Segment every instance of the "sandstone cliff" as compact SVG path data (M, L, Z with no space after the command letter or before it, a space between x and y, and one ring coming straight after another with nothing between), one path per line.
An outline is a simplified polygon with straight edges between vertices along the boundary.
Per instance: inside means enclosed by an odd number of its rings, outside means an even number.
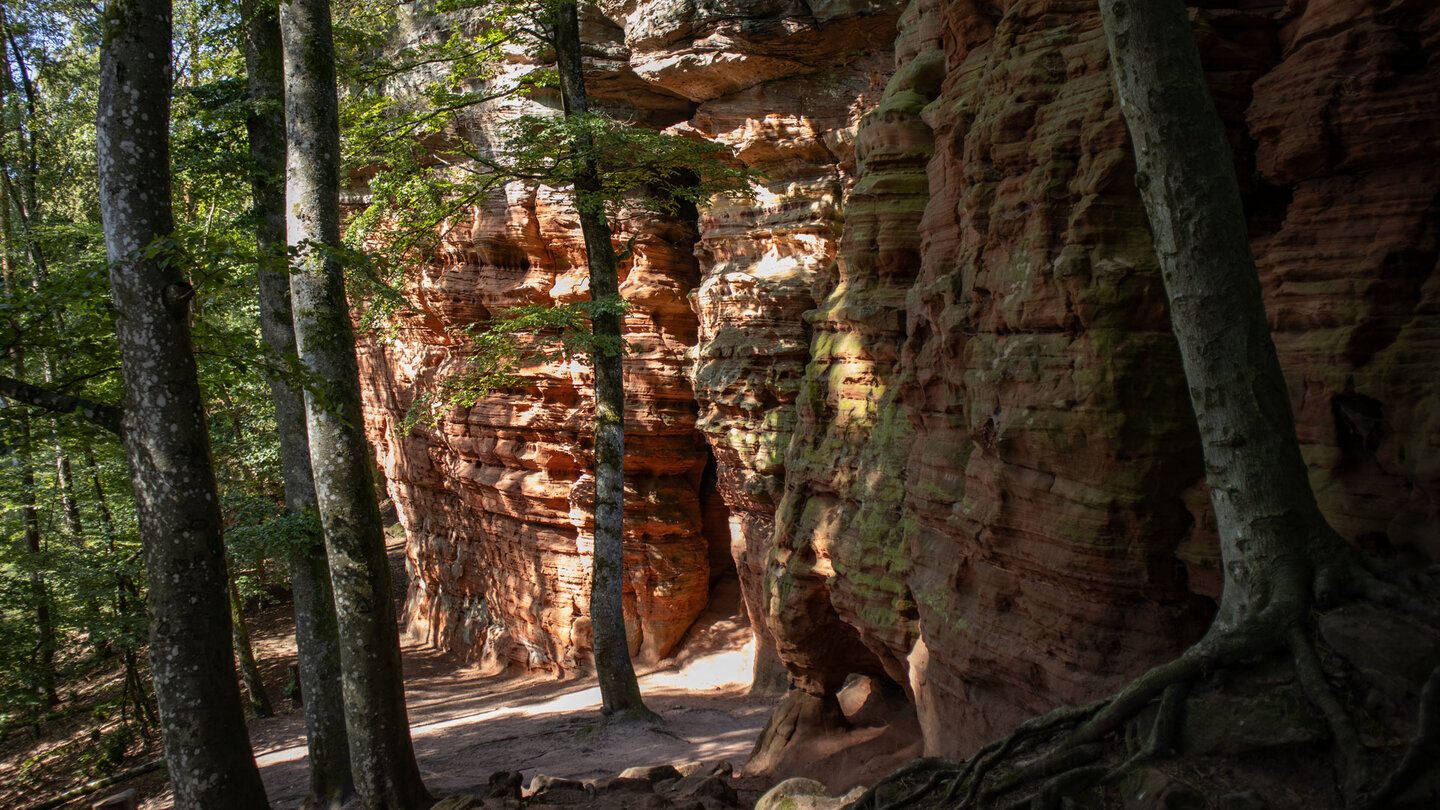
M636 235L635 259L621 271L632 351L627 358L627 595L633 652L648 661L665 657L706 602L710 580L734 564L762 650L760 676L773 683L777 660L798 688L826 695L855 671L893 679L915 703L930 753L959 756L1039 710L1100 695L1191 641L1206 627L1220 583L1195 432L1093 3L1060 0L918 1L634 0L604 3L586 22L598 98L649 126L672 126L725 144L766 179L752 200L722 201L693 218L638 217L619 236ZM1430 2L1197 3L1196 27L1219 110L1230 127L1270 313L1316 491L1330 521L1353 542L1415 562L1440 560L1440 14ZM497 665L573 670L587 655L588 380L581 364L530 366L523 389L496 393L430 431L393 429L417 392L463 364L464 350L444 332L517 304L573 300L587 294L578 226L562 191L515 185L448 229L442 251L407 277L416 312L390 337L361 347L369 429L408 535L411 628ZM475 133L525 106L509 101L475 117Z

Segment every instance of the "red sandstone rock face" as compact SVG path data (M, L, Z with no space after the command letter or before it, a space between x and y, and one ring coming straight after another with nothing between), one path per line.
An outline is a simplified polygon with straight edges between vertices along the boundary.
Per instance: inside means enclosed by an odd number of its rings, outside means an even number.
M777 514L777 529L765 580L770 629L800 686L814 692L835 691L850 672L886 674L901 685L909 682L905 660L917 634L915 605L904 583L907 546L915 526L904 508L903 470L912 428L896 401L894 384L904 332L905 295L914 280L920 257L919 223L928 198L925 167L933 150L931 129L920 119L921 109L937 95L945 72L935 3L913 3L901 20L896 69L877 105L862 120L855 139L858 179L846 199L846 222L829 294L804 316L815 332L796 410L798 425L786 457L786 489Z
M1196 637L1208 613L1199 596L1218 597L1213 539L1190 415L1141 209L1136 198L1124 124L1111 101L1104 42L1090 4L1014 2L990 17L970 3L947 4L947 79L940 101L926 116L936 133L920 275L908 297L909 337L900 366L901 395L916 431L905 480L906 506L917 522L907 583L919 608L921 642L910 656L912 682L931 753L964 754L1038 710L1100 696ZM1420 359L1436 333L1436 76L1432 58L1440 15L1398 7L1377 15L1362 4L1336 2L1293 11L1281 18L1215 7L1197 16L1197 31L1220 111L1232 128L1269 305L1317 491L1331 521L1355 541L1435 559L1435 354Z
M515 184L467 223L454 224L439 260L418 270L408 286L428 317L411 319L397 340L371 343L362 354L362 375L369 384L369 428L409 537L408 555L415 574L407 611L413 628L446 645L470 648L479 656L535 668L573 668L583 661L589 643L587 611L593 480L589 474L589 370L577 362L527 366L523 390L491 395L469 409L446 414L438 429L397 436L394 429L417 390L460 368L464 353L433 327L456 328L518 304L562 302L584 297L587 286L578 229L568 198L551 190L527 191ZM697 488L707 457L694 431L693 396L685 374L686 350L696 341L695 324L685 296L694 282L693 231L674 222L639 217L626 225L639 235L620 290L636 306L625 322L632 349L625 366L628 401L626 592L633 652L643 660L658 660L677 642L707 600L709 568Z
M1440 289L1440 8L1425 2L1393 2L1375 8L1359 3L1309 3L1282 16L1279 40L1285 59L1259 81L1246 119L1257 140L1257 172L1266 183L1289 191L1291 200L1275 231L1256 240L1255 247L1282 363L1287 370L1304 449L1325 514L1345 536L1381 550L1393 549L1412 558L1440 559L1440 406L1436 388Z
M900 396L916 432L905 473L906 505L915 522L907 584L918 607L921 641L908 661L929 751L961 755L1039 711L1107 693L1128 676L1181 649L1206 624L1206 606L1190 595L1174 552L1189 519L1180 495L1200 475L1197 443L1142 210L1132 185L1133 165L1120 112L1113 102L1103 32L1090 4L1010 3L997 19L949 6L946 80L938 103L925 114L936 133L919 275L910 293Z
M733 148L738 158L764 177L751 200L722 200L702 215L697 249L704 277L690 298L699 318L701 336L693 376L700 416L697 424L718 460L719 490L730 511L731 547L761 653L756 675L765 679L767 662L776 645L798 638L820 638L802 623L811 611L777 612L767 605L776 508L785 489L786 455L796 424L796 404L810 356L812 328L805 315L834 283L829 270L839 247L844 199L855 178L854 134L861 115L875 103L890 69L888 52L866 54L817 73L771 80L702 103L689 124L696 132ZM873 30L892 30L893 16L866 18ZM825 29L844 47L853 46L848 29ZM854 638L849 626L831 622L837 642Z
M638 226L637 256L620 289L634 308L625 325L633 351L627 359L627 608L634 651L651 661L666 654L706 602L710 558L727 567L733 550L753 614L763 617L762 574L793 416L793 403L810 344L803 320L838 242L840 201L853 178L853 129L887 75L895 12L860 4L828 17L797 4L745 6L739 16L770 17L765 25L739 25L736 10L671 8L704 47L684 46L684 71L665 67L670 39L654 34L656 5L606 7L608 18L586 15L587 55L593 58L592 92L602 102L659 127L690 116L686 129L734 146L739 159L766 174L754 200L724 202L706 213L699 247L693 225L651 218ZM499 664L568 669L583 663L588 646L588 378L579 367L531 367L525 391L493 394L467 412L448 413L438 431L392 432L416 393L463 366L463 349L443 330L481 321L511 306L583 299L587 287L578 225L563 196L511 187L464 222L453 224L440 257L415 271L407 286L421 313L401 329L397 340L363 347L369 425L409 537L408 552L414 574L407 613L413 631ZM509 101L486 109L467 123L480 131L525 109ZM711 451L717 462L713 475L704 470ZM754 52L735 53L736 41Z
M703 604L710 559L728 542L757 633L803 689L832 692L851 671L886 675L910 690L932 754L963 755L1035 712L1104 694L1202 633L1220 585L1198 445L1101 35L1093 2L918 0L903 13L887 3L631 2L606 2L603 18L587 18L601 94L657 126L674 124L727 145L767 178L753 200L718 202L696 226L648 219L622 292L632 299L627 509L632 633L642 655L661 656ZM1430 2L1299 1L1283 8L1238 1L1196 12L1197 33L1220 112L1230 127L1266 296L1314 484L1328 518L1351 540L1414 560L1440 560L1440 45L1440 11ZM419 387L459 362L434 327L467 323L517 303L570 300L585 293L579 237L563 196L513 189L449 234L446 253L415 273L411 289L425 314L363 356L371 430L410 536L412 624L443 642L528 666L572 668L586 650L587 378L580 367L534 367L525 390L493 396L433 433L396 437L388 430Z

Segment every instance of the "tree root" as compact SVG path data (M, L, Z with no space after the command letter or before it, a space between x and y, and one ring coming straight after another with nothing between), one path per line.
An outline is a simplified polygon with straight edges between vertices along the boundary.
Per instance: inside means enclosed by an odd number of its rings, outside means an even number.
M1065 796L1084 789L1106 778L1110 769L1104 765L1091 765L1061 772L1043 783L1033 797L1022 798L1008 805L1007 810L1060 810L1062 800Z
M850 810L876 810L882 806L891 810L901 810L922 800L953 774L956 763L950 760L939 758L917 758L889 775L880 783L868 790L850 806ZM881 804L877 804L881 791L891 788L902 789L912 780L921 777L926 778L919 789L909 791L900 797Z
M1160 703L1149 736L1136 753L1112 771L1118 773L1161 758L1175 754L1183 719L1185 702L1189 695L1191 682L1181 681L1169 685L1162 694Z
M1266 606L1238 626L1212 632L1181 655L1142 674L1115 695L1085 706L1060 708L1022 723L1011 734L989 743L964 762L934 759L919 759L877 783L845 810L903 810L909 808L989 808L1054 810L1063 798L1102 784L1116 784L1137 767L1175 754L1192 685L1219 669L1280 651L1287 653L1304 696L1323 719L1333 739L1340 790L1347 806L1375 810L1385 807L1431 769L1440 754L1440 666L1431 673L1421 692L1416 732L1402 757L1373 793L1364 795L1365 786L1375 784L1370 752L1323 664L1308 608L1298 609L1292 600ZM1362 568L1360 576L1350 578L1350 592L1427 623L1434 612L1423 592L1387 582ZM1126 757L1115 754L1116 733L1124 735L1137 716L1158 700L1156 715L1142 741L1137 732L1129 732ZM1324 583L1313 582L1317 598ZM1440 627L1440 613L1432 625Z
M1370 563L1361 568L1360 575L1348 578L1350 594L1358 599L1368 601L1400 611L1433 626L1440 626L1440 610L1418 595L1427 587L1434 588L1434 581L1427 572L1404 571L1392 574L1392 568L1371 569L1384 561L1374 561L1364 558Z
M1440 665L1430 673L1420 695L1416 734L1401 759L1376 792L1362 801L1359 805L1365 810L1378 809L1389 805L1391 801L1423 774L1433 767L1435 762L1440 759Z
M1291 627L1288 633L1287 643L1294 661L1297 678L1307 697L1325 718L1338 749L1339 760L1337 769L1341 778L1342 791L1347 797L1355 795L1355 791L1364 780L1363 745L1353 722L1336 693L1327 680L1311 635L1304 626L1296 625Z

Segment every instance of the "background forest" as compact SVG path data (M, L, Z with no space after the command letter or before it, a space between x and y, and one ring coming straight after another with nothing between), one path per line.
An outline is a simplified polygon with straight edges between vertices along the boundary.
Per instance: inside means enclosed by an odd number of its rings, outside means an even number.
M7 775L7 792L64 773L101 775L156 749L156 721L144 646L146 581L123 450L115 435L87 419L45 414L8 398L27 383L55 392L58 411L78 402L119 403L121 380L99 207L95 158L101 31L99 9L89 2L13 2L0 5L3 63L0 67L0 238L4 242L0 324L6 349L0 384L0 452L3 458L0 564L0 737L9 738L83 712L92 730ZM206 2L175 6L172 136L174 233L159 249L184 264L195 291L191 324L219 481L232 592L244 609L235 613L237 648L247 673L252 711L268 713L270 700L259 683L244 631L245 613L288 597L287 556L294 547L315 542L314 516L287 515L274 410L266 370L291 373L262 352L255 285L257 254L246 124L252 106L246 90L240 7ZM394 6L352 8L339 29L346 64L388 34Z

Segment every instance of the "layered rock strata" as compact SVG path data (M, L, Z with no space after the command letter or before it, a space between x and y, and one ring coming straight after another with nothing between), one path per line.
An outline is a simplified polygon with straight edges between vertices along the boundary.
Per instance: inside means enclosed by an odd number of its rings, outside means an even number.
M701 103L689 126L700 134L732 148L737 158L761 177L752 199L721 199L701 216L698 255L704 276L691 296L699 321L701 337L693 370L700 429L718 460L719 489L731 513L731 543L752 625L757 633L757 677L762 687L774 686L773 655L777 645L800 630L769 614L767 574L775 529L775 511L785 489L786 452L791 443L812 340L812 326L806 315L834 284L832 269L844 225L844 202L856 176L855 134L861 115L877 101L891 67L888 47L894 19L881 6L865 19L871 35L858 40L874 49L841 63L822 71L804 70ZM837 43L855 45L848 27L835 32Z
M906 657L917 636L915 605L906 585L907 549L915 525L904 509L904 468L914 430L896 398L901 346L905 339L905 297L920 265L920 221L929 196L925 167L933 151L933 134L919 113L938 94L945 67L939 39L938 5L917 1L901 17L895 71L877 105L861 120L855 140L858 179L846 199L844 232L835 264L829 270L830 290L803 319L814 331L796 410L797 427L786 456L786 479L765 579L768 625L800 687L815 693L833 693L850 673L883 674L908 685Z
M475 407L444 414L437 429L396 431L415 393L462 369L466 355L445 330L468 324L518 304L562 303L586 296L583 251L568 196L511 186L505 197L448 232L442 259L424 267L410 287L423 308L393 340L372 343L362 355L362 375L388 383L372 390L368 425L409 541L406 549L413 575L407 610L413 628L445 646L467 647L498 665L513 663L536 669L572 669L583 662L589 642L587 603L593 486L587 414L592 407L588 368L579 362L532 363L525 368L523 388L483 398ZM680 222L634 220L635 254L623 273L621 292L637 305L625 321L631 349L625 365L628 400L626 591L633 654L654 661L672 648L707 601L709 568L698 487L707 456L695 433L691 390L684 375L686 350L695 341L695 324L684 295L694 283L693 232Z
M810 340L801 314L812 306L841 234L841 202L854 177L854 127L888 74L896 10L857 4L839 13L813 13L805 5L779 3L753 9L657 7L613 4L583 18L592 94L611 111L654 127L685 121L679 130L727 144L759 177L752 198L723 201L706 211L698 244L694 223L651 217L616 234L619 247L641 233L620 289L633 308L627 319L627 391L627 611L635 653L648 660L663 658L706 602L710 569L737 564L764 651L775 649L765 630L762 576L797 392ZM584 663L588 648L588 400L586 372L579 365L527 367L525 390L492 394L467 411L445 414L437 430L393 431L418 393L464 368L466 354L454 331L520 304L561 303L586 297L584 258L577 224L563 194L513 185L446 233L442 253L406 282L417 311L391 340L362 346L370 431L408 536L412 581L407 612L412 630L446 646L463 648L493 664L569 670ZM495 124L536 109L512 100L486 106L458 124L478 143L492 138ZM770 655L770 680L784 674Z
M720 201L694 222L646 221L624 292L633 299L632 413L628 543L636 651L657 657L703 602L709 550L729 544L757 634L798 688L829 697L851 672L888 677L914 700L931 754L962 755L1038 711L1103 695L1204 632L1221 582L1196 435L1094 3L1064 0L918 0L911 4L703 1L606 3L590 22L598 86L644 121L724 143L765 177L752 199ZM1315 488L1328 519L1351 541L1417 563L1440 560L1440 428L1440 9L1423 2L1232 3L1202 3L1194 22L1217 106L1229 126L1272 323ZM434 326L471 322L512 304L583 297L583 256L562 195L515 188L448 234L447 251L412 282L425 314L365 355L372 432L409 534L412 622L441 640L530 666L571 667L585 658L585 371L581 368L532 367L525 390L494 395L431 433L397 437L389 429L413 394L460 361Z

